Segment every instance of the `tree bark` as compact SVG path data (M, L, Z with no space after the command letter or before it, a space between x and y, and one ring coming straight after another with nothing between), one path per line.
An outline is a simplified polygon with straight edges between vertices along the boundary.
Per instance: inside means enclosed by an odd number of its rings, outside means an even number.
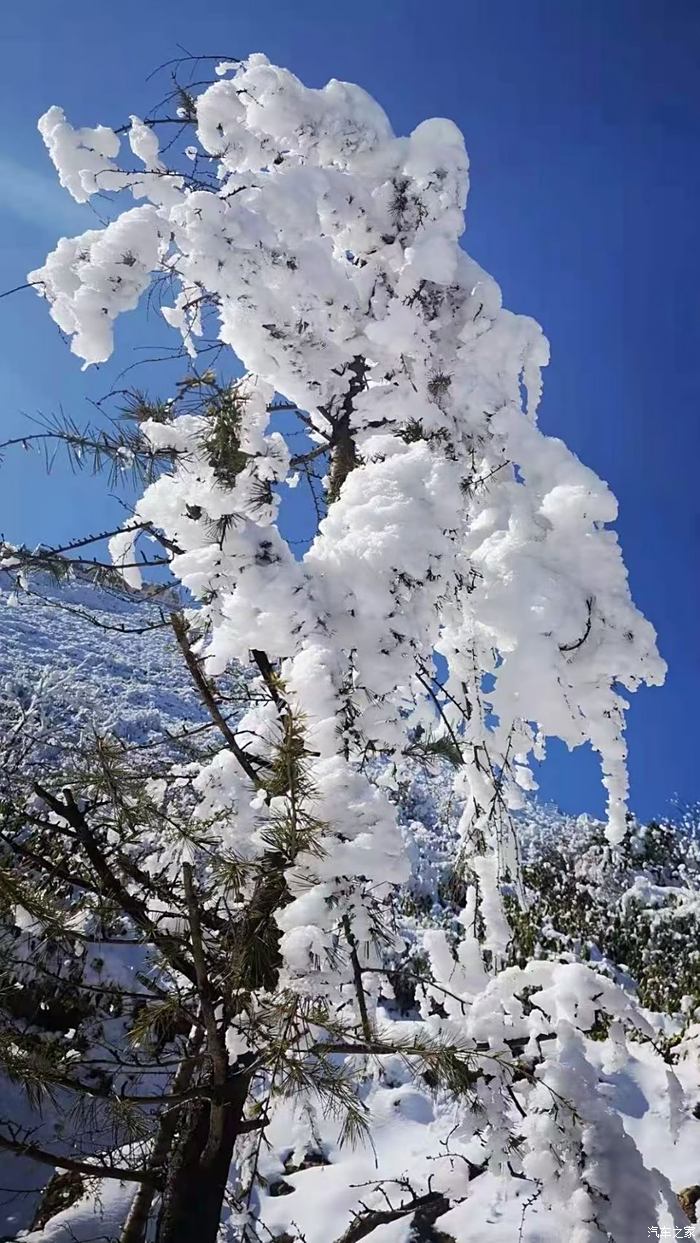
M130 1207L120 1238L120 1243L142 1243L146 1236L156 1190L155 1180L152 1184L144 1183L138 1189ZM161 1178L162 1172L166 1165L177 1130L178 1109L174 1108L167 1111L160 1119L158 1130L148 1165L148 1171ZM181 1065L173 1081L172 1089L173 1095L189 1087L194 1073L194 1059L190 1056ZM194 1051L198 1052L202 1037L199 1032L194 1039Z
M243 1114L250 1082L249 1075L238 1073L230 1082L229 1099L223 1109L216 1150L211 1151L210 1101L195 1101L180 1113L180 1139L173 1151L163 1195L157 1234L157 1243L216 1243L228 1177L237 1137L246 1129Z
M326 412L332 423L333 427L329 482L327 497L329 504L337 499L345 480L357 464L357 455L351 423L355 399L366 386L365 378L367 369L366 360L360 356L356 356L348 366L350 382L340 410L337 414Z

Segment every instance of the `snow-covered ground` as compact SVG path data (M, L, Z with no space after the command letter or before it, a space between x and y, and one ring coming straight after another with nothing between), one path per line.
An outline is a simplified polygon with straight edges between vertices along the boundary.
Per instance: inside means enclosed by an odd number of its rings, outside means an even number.
M309 1163L299 1170L305 1151L294 1151L302 1132L290 1109L278 1111L269 1135L271 1144L261 1159L261 1173L268 1181L268 1192L261 1196L262 1239L290 1238L308 1243L334 1243L341 1238L356 1214L364 1209L383 1211L409 1202L408 1187L419 1196L443 1190L465 1196L462 1202L436 1218L433 1235L412 1233L413 1214L378 1225L366 1237L370 1243L415 1243L416 1238L437 1243L568 1243L567 1223L554 1211L546 1211L537 1200L533 1184L523 1181L516 1194L490 1173L476 1177L470 1187L465 1165L446 1138L460 1120L437 1109L424 1094L409 1085L373 1085L368 1094L374 1148L355 1150L337 1147L337 1127L321 1117L318 1127L324 1163ZM614 1051L610 1041L599 1042L596 1055L608 1069L611 1096L627 1130L641 1148L647 1167L657 1167L678 1191L696 1182L700 1173L700 1121L690 1114L674 1136L669 1117L667 1067L649 1046L632 1045L633 1056L623 1073L613 1068ZM44 1229L22 1236L34 1243L89 1243L96 1238L115 1239L134 1188L110 1182L101 1184L69 1209L56 1215ZM640 1243L649 1237L698 1238L692 1227L662 1216L659 1228L673 1233L651 1235L652 1222L640 1221L630 1187L629 1231L619 1235L614 1243ZM678 1074L691 1099L700 1094L697 1054L682 1059ZM233 1213L223 1237L237 1240ZM428 1185L423 1172L429 1162L435 1166Z
M436 1158L432 1189L453 1188L460 1175L460 1158L451 1161L444 1151L445 1122L411 1089L379 1088L372 1097L373 1133L377 1154L344 1154L331 1147L333 1165L313 1167L287 1176L271 1156L264 1172L281 1177L294 1189L293 1194L266 1198L263 1219L275 1234L296 1225L307 1243L323 1243L340 1238L360 1200L371 1208L387 1208L383 1193L371 1189L382 1178L394 1206L407 1199L400 1186L402 1179L420 1187L414 1172L425 1156ZM666 1064L647 1046L635 1045L632 1058L624 1072L609 1070L610 1093L628 1131L639 1145L647 1166L659 1169L677 1191L697 1182L700 1176L700 1121L690 1115L674 1137L669 1119L669 1095ZM464 1202L437 1219L435 1226L459 1243L567 1243L566 1227L555 1213L544 1210L533 1197L533 1185L524 1181L519 1195L504 1197L503 1184L490 1173L477 1177L468 1191L465 1177ZM414 1243L410 1218L378 1227L368 1237L372 1243ZM696 1057L683 1060L679 1076L690 1097L700 1096L700 1079ZM640 1223L634 1204L630 1203L630 1231L614 1243L641 1243L653 1223ZM610 1042L601 1042L596 1052L602 1064L611 1064L613 1053ZM279 1124L280 1151L285 1152L283 1122ZM672 1226L670 1216L665 1223L668 1229L686 1229ZM684 1233L672 1233L668 1238L684 1238Z

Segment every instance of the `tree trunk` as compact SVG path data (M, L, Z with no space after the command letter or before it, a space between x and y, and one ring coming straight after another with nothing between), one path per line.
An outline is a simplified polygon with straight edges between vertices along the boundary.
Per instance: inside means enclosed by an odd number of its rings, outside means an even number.
M143 1184L139 1187L133 1200L122 1231L119 1243L144 1243L147 1234L153 1203L156 1193L156 1182L149 1184ZM167 1165L169 1155L176 1135L179 1114L177 1109L170 1109L161 1116L147 1168L160 1178ZM191 1043L189 1053L180 1066L172 1082L171 1093L175 1096L190 1086L193 1077L195 1065L194 1055L199 1051L202 1039L201 1033L197 1033Z
M357 464L357 455L351 423L355 399L366 386L367 362L360 356L355 356L347 369L351 377L348 389L343 400L341 410L336 414L327 413L333 425L333 445L331 455L327 499L329 503L337 500L344 482Z
M195 1101L183 1110L179 1120L180 1137L174 1148L164 1191L157 1233L157 1243L216 1243L225 1192L236 1140L242 1130L243 1112L249 1086L249 1076L239 1073L231 1082L231 1095L223 1110L222 1124L218 1129L218 1142L215 1151L211 1152L210 1131L211 1104L205 1100ZM207 1160L202 1160L207 1149Z

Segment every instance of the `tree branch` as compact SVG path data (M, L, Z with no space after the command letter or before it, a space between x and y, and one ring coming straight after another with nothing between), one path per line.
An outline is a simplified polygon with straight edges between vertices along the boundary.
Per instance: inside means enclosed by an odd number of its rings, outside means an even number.
M444 1195L431 1191L419 1197L412 1193L413 1199L397 1207L384 1210L373 1210L366 1208L355 1216L355 1220L336 1243L358 1243L376 1230L379 1226L393 1222L414 1213L420 1216L420 1222L423 1227L431 1227L438 1217L449 1211L450 1203ZM435 1235L434 1237L448 1237ZM428 1238L427 1234L422 1237Z
M345 915L342 922L345 933L350 949L350 958L353 971L353 975L363 1035L366 1042L370 1043L373 1038L373 1033L368 1012L361 967L357 950L357 940L352 930L349 916Z
M160 950L171 965L195 985L197 981L196 973L192 965L173 944L173 938L161 933L148 914L142 902L130 892L115 875L96 842L83 813L76 804L70 790L65 790L65 803L58 799L37 782L33 787L55 814L66 820L73 829L93 868L103 885L106 892L116 900L122 909L146 935L149 941Z
M188 640L186 624L181 614L173 611L170 615L170 621L177 641L193 681L206 708L241 767L257 789L260 783L256 772L249 758L239 745L234 734L220 709L213 692L209 680L203 672L199 662Z
M157 1187L162 1185L153 1173L139 1171L119 1166L101 1166L48 1152L31 1143L10 1139L0 1134L0 1148L28 1158L42 1164L83 1174L97 1179L108 1178L120 1180L152 1184Z
M191 863L185 862L183 866L183 882L188 912L193 957L197 979L197 989L201 1004L202 1018L206 1034L207 1050L212 1066L212 1071L215 1085L222 1089L226 1086L228 1067L228 1058L216 1020L213 995L207 971L198 906L194 889ZM219 1151L224 1131L224 1105L212 1098L210 1108L209 1133L201 1158L202 1164L207 1165Z

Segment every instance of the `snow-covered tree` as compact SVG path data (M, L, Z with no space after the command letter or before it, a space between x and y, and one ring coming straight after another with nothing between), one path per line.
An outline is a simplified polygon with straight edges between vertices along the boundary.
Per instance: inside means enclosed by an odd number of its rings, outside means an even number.
M402 1118L433 1118L429 1141L409 1169L380 1151L374 1189L343 1238L348 1243L384 1223L429 1208L461 1239L471 1181L485 1173L556 1208L574 1242L623 1239L633 1213L640 1238L665 1204L679 1218L665 1179L649 1170L609 1104L584 1033L612 1024L621 1059L627 1028L654 1035L642 1011L616 984L579 962L539 961L509 967L510 929L503 894L523 896L513 818L550 737L596 748L608 797L608 839L619 844L626 831L625 692L664 677L652 627L635 611L615 534L616 503L607 486L535 421L548 344L534 321L504 310L498 286L461 247L469 168L462 138L451 121L427 120L407 138L395 137L381 108L358 87L334 81L317 91L257 55L217 66L218 79L199 93L179 92L174 113L125 126L132 157L119 164L121 134L106 127L75 129L55 106L39 124L62 183L79 203L96 194L117 196L112 222L60 243L31 279L86 367L111 356L114 321L158 284L164 313L191 358L190 374L170 401L135 408L134 438L88 436L105 457L155 467L132 518L110 541L112 560L133 593L143 590L138 548L145 534L155 539L189 606L172 614L174 639L221 740L221 750L164 776L157 815L186 787L192 831L166 856L172 924L164 938L147 903L158 850L151 810L145 820L151 863L137 866L108 834L122 911L155 950L202 1047L193 1107L165 1146L160 1239L214 1239L229 1178L231 1238L302 1238L261 1189L279 1174L281 1149L297 1162L330 1144L313 1101L344 1113L346 1135L358 1141L389 1103ZM461 811L458 857L465 893L458 940L435 928L423 937L429 968L411 1021L392 1018L388 972L401 950L394 895L410 875L411 848L399 824L396 791L408 767L436 753L449 758ZM40 783L33 815L69 830L97 869L89 812L95 805L94 776L58 792ZM309 482L318 522L309 548L298 557L280 525L280 499L301 477ZM232 725L223 709L218 680L237 662L255 668L252 703ZM212 340L234 354L243 374L226 384L206 368ZM26 568L30 554L7 549L5 565ZM132 831L145 826L134 803Z

